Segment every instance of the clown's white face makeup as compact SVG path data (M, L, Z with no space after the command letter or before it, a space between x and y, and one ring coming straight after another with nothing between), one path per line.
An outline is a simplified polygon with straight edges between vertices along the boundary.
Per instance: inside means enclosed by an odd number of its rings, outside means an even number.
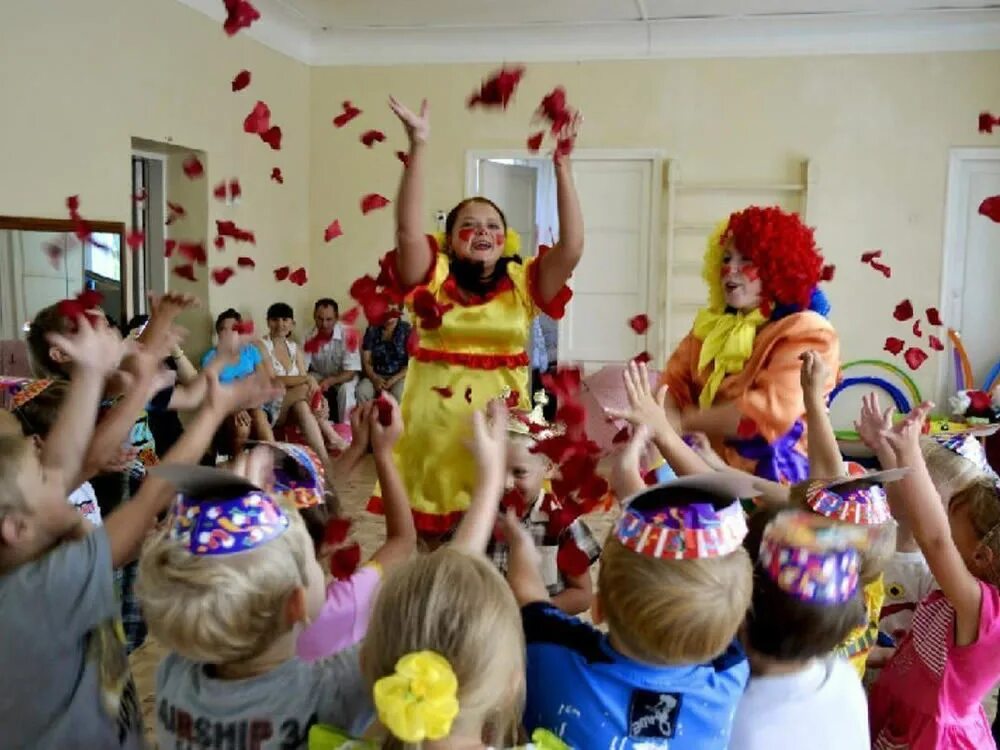
M761 302L762 285L757 267L750 259L746 258L735 248L729 246L723 254L720 276L720 281L723 287L726 305L743 312L748 312L758 307Z
M465 205L459 212L449 240L450 246L457 257L484 264L484 269L487 273L491 272L497 261L502 255L505 243L505 230L499 213L488 203L472 202Z

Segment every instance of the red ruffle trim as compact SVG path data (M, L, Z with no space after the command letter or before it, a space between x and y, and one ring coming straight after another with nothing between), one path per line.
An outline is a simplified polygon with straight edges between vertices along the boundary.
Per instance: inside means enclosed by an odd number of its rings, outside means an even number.
M543 299L539 286L540 260L551 248L543 245L539 247L537 259L529 264L527 268L527 285L529 293L536 306L544 313L554 319L561 319L565 314L566 306L573 296L572 290L567 286L562 287L552 300L546 303Z
M526 352L506 355L494 354L477 354L425 349L420 347L411 356L415 359L422 362L436 362L460 366L478 370L491 370L507 368L507 369L525 367L530 364L530 358Z
M385 287L401 299L417 288L429 284L433 278L437 262L439 250L437 242L433 236L426 235L430 255L428 269L423 279L414 285L405 285L400 276L398 265L399 250L395 249L387 253L380 261L380 274L377 281L379 285Z
M456 527L464 514L461 510L445 514L431 514L413 510L412 513L415 527L418 532L429 535L441 535L451 531ZM385 515L381 496L372 495L366 507L367 512L379 515Z
M509 275L505 275L496 281L493 289L482 295L472 294L461 289L453 276L449 275L442 285L443 291L453 300L463 306L473 306L486 304L500 294L514 289L514 285Z

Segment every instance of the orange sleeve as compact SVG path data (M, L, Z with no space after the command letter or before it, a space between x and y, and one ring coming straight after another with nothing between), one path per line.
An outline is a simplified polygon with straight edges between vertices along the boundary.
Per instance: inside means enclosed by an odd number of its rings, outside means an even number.
M782 332L762 344L765 350L756 355L755 372L750 386L736 401L744 417L754 421L759 432L769 443L786 433L805 412L804 401L800 380L800 355L807 350L816 351L828 365L831 375L824 391L829 392L835 385L839 370L839 340L833 327L822 317L814 313L799 313L780 322L787 323Z
M696 390L694 379L701 342L689 333L680 343L668 360L661 375L661 385L667 384L671 398L680 410L697 403L698 394Z

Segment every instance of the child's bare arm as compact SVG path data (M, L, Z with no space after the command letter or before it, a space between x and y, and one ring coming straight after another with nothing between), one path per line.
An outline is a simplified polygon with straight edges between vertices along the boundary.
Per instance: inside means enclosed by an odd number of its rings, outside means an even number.
M897 467L896 454L885 436L892 428L895 409L891 406L883 411L876 393L872 392L863 397L862 407L858 418L854 423L855 428L864 444L874 453L882 469L892 469Z
M550 600L541 572L541 562L540 555L527 529L521 523L512 509L500 518L501 528L509 546L507 579L519 606L524 606L533 602Z
M100 319L94 325L84 315L77 320L77 332L64 335L52 334L48 337L72 359L72 376L66 399L48 436L42 454L42 462L47 468L59 470L66 482L68 491L82 483L81 473L87 463L88 447L93 433L106 376L116 369L126 350L126 345L118 334Z
M254 377L221 387L215 378L210 379L205 404L185 430L178 441L162 460L166 464L195 464L204 454L223 419L229 414L239 409L255 407L271 396L271 387L266 378ZM147 533L152 527L157 515L168 508L175 493L166 481L151 475L145 480L132 500L123 504L104 521L109 540L113 565L118 567L136 558Z
M610 481L611 487L617 498L621 501L641 491L646 487L640 472L640 457L646 446L650 430L644 425L640 424L634 431L629 441L613 459Z
M922 425L932 405L926 403L918 407L890 432L885 435L896 453L898 465L910 469L903 478L886 486L891 509L894 517L906 519L933 575L942 591L956 611L955 643L960 646L974 643L978 634L982 596L978 580L968 569L952 537L947 513L927 470L919 445Z
M581 575L575 576L564 575L566 589L552 597L552 603L565 613L573 615L587 611L590 607L593 599L593 586L589 570Z
M823 359L815 351L806 351L800 357L802 363L800 377L805 407L808 438L808 458L811 477L828 479L841 476L845 473L844 464L826 406L824 388L830 377L830 371Z
M409 150L408 163L402 172L395 208L396 240L398 251L398 268L403 284L410 285L419 284L429 270L429 265L432 261L423 228L424 180L426 144L430 129L427 100L422 101L419 113L415 113L390 96L390 107L403 125L409 139Z
M389 426L383 426L378 419L378 409L373 407L373 401L358 408L369 418L371 438L377 474L381 488L386 527L386 540L371 558L385 570L409 560L415 551L417 538L408 496L394 459L393 449L404 429L399 407L391 395L384 393L381 397L392 406L392 419Z
M494 401L489 404L486 416L481 411L473 414L474 436L472 448L477 463L477 482L468 508L455 533L452 544L468 552L478 554L484 552L492 535L503 490L506 461L506 446L507 412L502 402Z

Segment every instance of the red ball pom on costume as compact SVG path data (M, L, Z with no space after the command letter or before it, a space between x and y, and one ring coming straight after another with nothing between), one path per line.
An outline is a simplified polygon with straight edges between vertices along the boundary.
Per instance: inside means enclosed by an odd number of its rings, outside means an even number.
M754 262L758 269L762 284L762 298L766 303L771 302L781 305L794 305L806 310L809 306L812 293L822 277L823 259L816 245L813 230L805 225L798 216L774 207L752 206L731 215L723 241L732 243L736 250Z

